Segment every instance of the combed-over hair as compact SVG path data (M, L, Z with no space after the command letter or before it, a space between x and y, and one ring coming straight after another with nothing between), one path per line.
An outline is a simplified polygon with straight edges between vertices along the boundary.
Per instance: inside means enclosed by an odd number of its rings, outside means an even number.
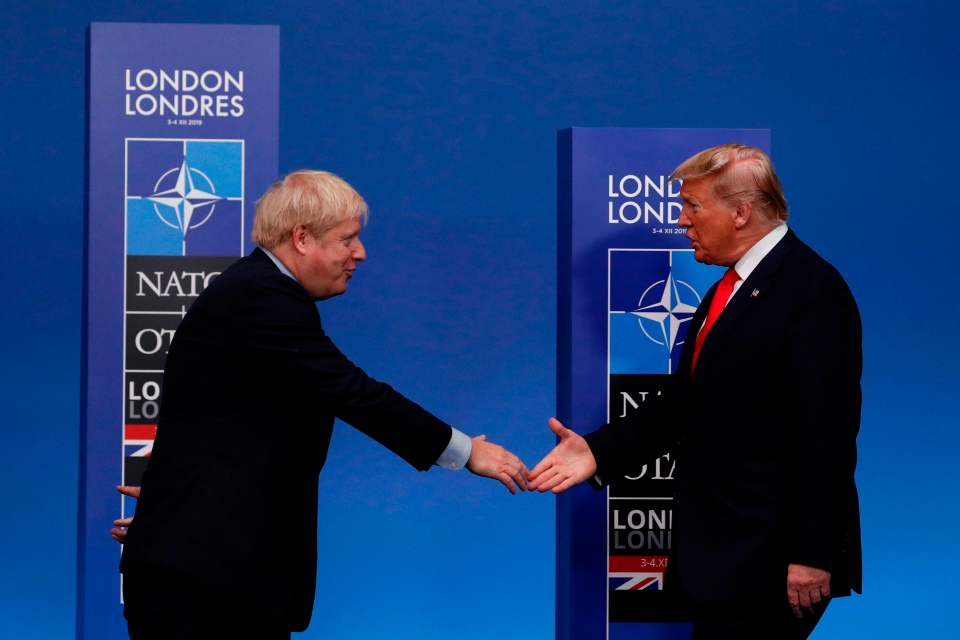
M748 201L761 210L770 221L786 221L788 217L788 207L781 183L775 172L769 156L760 149L742 144L722 144L697 153L680 164L671 174L670 180L688 180L706 177L714 177L713 194L733 207Z
M275 248L287 238L295 226L302 224L316 237L348 219L359 219L365 224L368 217L368 208L366 202L354 188L341 178L329 172L313 170L298 170L273 183L256 203L252 240L257 244L269 250Z

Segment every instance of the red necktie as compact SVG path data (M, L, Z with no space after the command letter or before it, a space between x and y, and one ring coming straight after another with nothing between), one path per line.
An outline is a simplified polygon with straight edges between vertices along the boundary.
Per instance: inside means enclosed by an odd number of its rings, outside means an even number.
M695 347L691 368L691 375L693 372L703 343L708 333L717 319L724 309L733 292L735 283L741 279L733 268L729 268L719 283L711 302L708 313L703 325L696 338Z

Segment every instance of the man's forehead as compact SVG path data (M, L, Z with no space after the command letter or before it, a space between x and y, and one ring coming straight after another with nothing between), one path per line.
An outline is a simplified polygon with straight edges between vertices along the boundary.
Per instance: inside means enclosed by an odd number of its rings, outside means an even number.
M680 195L681 198L701 198L709 194L713 179L712 177L703 177L684 180L681 186Z

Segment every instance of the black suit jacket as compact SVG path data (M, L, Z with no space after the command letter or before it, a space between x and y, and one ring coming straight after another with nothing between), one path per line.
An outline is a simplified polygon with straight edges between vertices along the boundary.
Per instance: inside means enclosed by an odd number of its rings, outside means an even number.
M318 475L324 463L335 417L342 419L383 444L419 470L427 470L447 446L452 428L385 384L372 379L347 359L323 331L317 307L299 283L282 273L259 248L223 272L192 305L176 332L166 363L161 408L153 454L144 475L141 496L120 563L124 573L152 565L174 570L236 593L242 602L252 602L293 630L307 628L316 590Z
M695 605L763 599L782 607L785 599L787 564L796 563L830 570L835 596L862 589L858 499L854 478L857 433L860 425L862 351L860 316L854 299L839 272L789 231L746 279L707 335L692 377L691 366L694 342L716 289L714 284L692 319L680 364L662 400L652 402L636 423L609 425L587 436L601 479L615 477L640 457L657 456L670 449L676 457L672 575Z

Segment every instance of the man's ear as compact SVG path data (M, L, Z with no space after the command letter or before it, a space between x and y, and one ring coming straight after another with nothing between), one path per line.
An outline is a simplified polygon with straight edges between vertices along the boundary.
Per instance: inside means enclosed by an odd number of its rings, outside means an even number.
M746 201L741 201L737 206L734 215L734 221L736 229L740 230L749 224L753 214L753 206L752 202Z
M310 232L305 225L297 224L291 231L291 238L294 250L301 255L305 255L307 250L307 245L310 238Z

